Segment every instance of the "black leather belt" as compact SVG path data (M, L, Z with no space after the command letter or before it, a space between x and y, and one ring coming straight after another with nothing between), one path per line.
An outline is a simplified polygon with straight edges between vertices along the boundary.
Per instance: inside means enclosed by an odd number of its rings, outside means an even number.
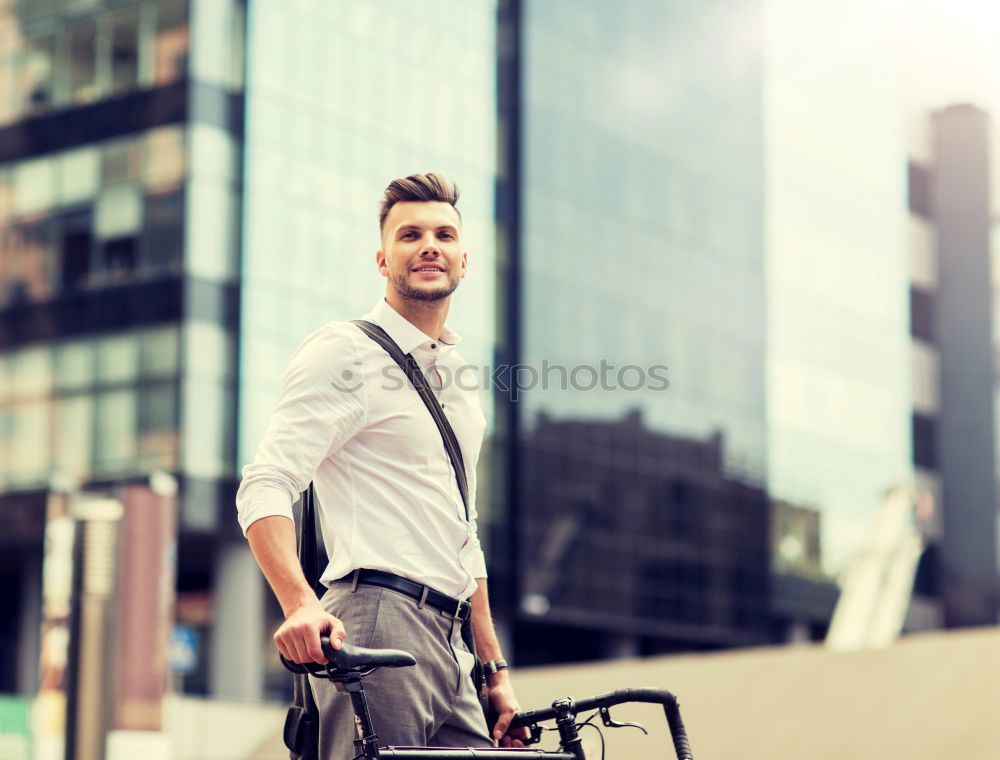
M448 617L456 619L464 623L471 615L472 606L469 601L456 599L426 586L397 575L382 571L367 569L361 569L334 581L340 583L352 583L352 589L359 584L372 585L399 592L414 599L420 608L425 605L437 610Z

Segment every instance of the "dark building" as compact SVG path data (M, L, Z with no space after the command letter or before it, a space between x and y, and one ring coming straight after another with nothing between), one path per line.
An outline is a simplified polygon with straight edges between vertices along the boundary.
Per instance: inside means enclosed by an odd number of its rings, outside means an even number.
M991 255L990 122L988 114L970 105L957 105L935 112L929 122L929 137L922 153L911 160L908 175L910 222L910 331L912 339L912 455L919 483L935 497L935 513L930 525L931 548L924 558L918 578L919 610L910 623L916 627L991 625L998 621L997 533L996 366L996 289Z
M647 429L638 410L617 421L551 420L542 412L531 434L521 440L526 500L517 525L522 558L520 623L517 629L518 655L522 662L548 662L557 651L559 659L573 660L762 644L769 641L770 543L767 494L763 489L727 477L723 471L723 438L718 432L701 441L668 436Z

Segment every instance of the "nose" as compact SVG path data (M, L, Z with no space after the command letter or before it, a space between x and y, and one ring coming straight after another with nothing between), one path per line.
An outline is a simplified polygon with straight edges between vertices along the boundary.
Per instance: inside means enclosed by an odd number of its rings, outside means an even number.
M440 255L440 250L433 236L423 244L421 251L421 256L436 256Z

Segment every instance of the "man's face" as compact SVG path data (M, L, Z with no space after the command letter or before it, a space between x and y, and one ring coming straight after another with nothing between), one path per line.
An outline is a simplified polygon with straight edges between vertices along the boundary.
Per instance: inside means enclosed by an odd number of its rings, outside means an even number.
M382 249L377 252L376 259L380 273L388 279L391 287L405 298L423 301L434 301L448 297L457 287L461 278L465 276L468 255L462 249L460 234L460 220L456 210L447 202L406 201L395 204L387 215L382 233Z

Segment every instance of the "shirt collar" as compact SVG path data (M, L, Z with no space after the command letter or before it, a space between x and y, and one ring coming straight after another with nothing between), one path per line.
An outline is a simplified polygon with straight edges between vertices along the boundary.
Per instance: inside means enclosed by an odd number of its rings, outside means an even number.
M382 297L376 304L367 317L385 330L405 354L410 353L416 348L425 343L438 342L444 345L451 346L458 344L462 337L448 326L444 326L440 336L436 339L427 335L401 315Z

